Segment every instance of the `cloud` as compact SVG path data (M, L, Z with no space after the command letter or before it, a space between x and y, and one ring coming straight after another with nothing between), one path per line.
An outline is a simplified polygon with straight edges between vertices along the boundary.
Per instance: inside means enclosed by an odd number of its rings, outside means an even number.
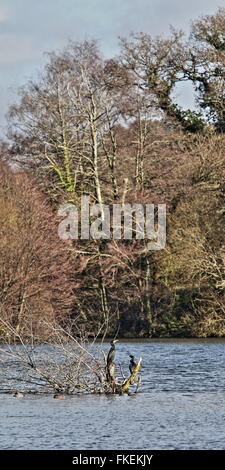
M25 35L14 33L0 33L0 64L6 64L15 63L29 61L34 59L34 51L32 45L32 41L30 37Z
M6 22L10 18L9 9L5 6L0 6L0 23Z

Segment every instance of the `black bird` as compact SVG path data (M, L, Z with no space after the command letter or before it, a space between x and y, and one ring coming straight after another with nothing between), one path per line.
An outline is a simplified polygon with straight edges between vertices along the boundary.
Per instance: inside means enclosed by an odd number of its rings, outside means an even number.
M111 346L111 347L108 353L107 358L107 371L106 378L107 376L107 381L113 383L115 380L115 363L113 362L115 357L115 343L119 340L114 340L110 342Z
M137 364L136 364L134 360L134 356L133 355L129 355L130 359L131 357L129 367L130 373L131 375L133 371Z
M108 353L107 358L107 366L108 364L113 362L115 357L115 343L119 340L114 340L110 342L111 346L111 347Z

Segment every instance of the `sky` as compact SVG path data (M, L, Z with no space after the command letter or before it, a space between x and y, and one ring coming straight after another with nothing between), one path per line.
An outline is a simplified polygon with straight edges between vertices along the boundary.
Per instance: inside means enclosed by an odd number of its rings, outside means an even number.
M0 0L0 135L4 137L6 129L6 122L5 115L10 104L16 102L18 87L24 84L31 78L35 78L47 59L43 52L63 49L69 40L97 39L105 57L111 57L118 53L118 36L128 36L130 32L145 32L154 35L166 35L169 31L170 25L188 32L190 28L191 21L203 15L215 13L218 7L225 6L225 0L72 0ZM187 106L191 105L191 94L189 88L181 90L178 94L178 101Z

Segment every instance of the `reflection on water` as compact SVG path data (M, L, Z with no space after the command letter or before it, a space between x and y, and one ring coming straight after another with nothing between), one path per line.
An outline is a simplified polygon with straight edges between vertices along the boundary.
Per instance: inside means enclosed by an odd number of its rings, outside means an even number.
M10 395L0 394L0 449L9 449L117 449L224 449L225 395L225 340L151 340L149 341L125 341L118 343L116 360L123 364L124 371L128 370L129 359L127 354L132 353L136 358L143 356L142 385L140 393L132 396L115 396L111 397L90 395L67 397L63 400L54 400L52 396L28 395L19 399Z

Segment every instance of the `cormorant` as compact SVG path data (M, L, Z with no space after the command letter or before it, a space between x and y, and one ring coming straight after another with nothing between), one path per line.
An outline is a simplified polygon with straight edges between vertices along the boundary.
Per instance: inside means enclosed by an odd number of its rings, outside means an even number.
M129 366L130 373L131 375L133 371L137 364L136 364L134 360L134 356L133 355L129 355L130 359L131 358Z
M113 362L115 357L115 343L119 340L114 340L110 342L111 346L111 347L108 353L107 358L107 375L106 373L107 381L110 382L114 382L115 380L115 363Z
M107 356L107 366L108 364L113 362L115 357L115 343L119 340L114 340L109 344L111 344L111 348L110 349Z

